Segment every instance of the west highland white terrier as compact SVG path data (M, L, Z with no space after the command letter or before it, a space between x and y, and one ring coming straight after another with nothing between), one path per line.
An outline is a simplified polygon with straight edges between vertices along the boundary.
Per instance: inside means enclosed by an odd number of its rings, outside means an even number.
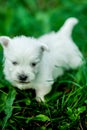
M4 52L4 72L6 79L12 83L12 85L17 87L22 90L22 89L26 89L31 88L35 89L36 93L36 99L44 101L44 96L49 93L54 82L56 78L64 74L64 70L74 69L81 65L82 63L82 54L74 43L74 42L71 37L72 30L74 26L78 21L76 18L68 18L58 32L52 32L48 34L44 35L39 38L38 39L24 36L19 36L12 38L10 38L6 36L1 36L0 38L0 42L3 48Z

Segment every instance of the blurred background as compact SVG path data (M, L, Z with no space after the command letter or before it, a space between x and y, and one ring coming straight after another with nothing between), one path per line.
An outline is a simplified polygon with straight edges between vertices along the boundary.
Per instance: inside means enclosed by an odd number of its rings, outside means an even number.
M79 24L75 27L73 35L73 39L77 42L76 43L84 54L85 55L86 55L87 39L87 0L4 0L2 1L0 0L0 35L6 35L12 37L17 35L21 35L32 36L37 37L45 33L47 33L53 30L56 31L61 27L65 20L69 17L75 17L79 19Z

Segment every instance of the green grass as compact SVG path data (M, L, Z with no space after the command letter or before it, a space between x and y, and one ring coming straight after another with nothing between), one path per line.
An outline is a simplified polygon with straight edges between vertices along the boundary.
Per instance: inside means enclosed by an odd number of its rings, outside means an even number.
M73 33L73 38L77 45L80 49L84 56L85 62L81 67L76 70L71 70L67 72L61 77L56 80L52 88L52 90L49 94L45 96L46 102L44 103L42 102L38 103L35 99L35 90L26 90L22 91L14 87L9 83L5 79L3 73L3 51L0 45L0 130L29 130L27 129L34 130L83 130L87 129L87 64L86 62L87 50L86 51L87 46L87 1L85 0L80 1L76 0L50 0L42 0L42 2L39 0L22 0L24 1L16 0L6 2L5 0L0 4L0 35L5 35L12 36L24 34L24 35L37 37L45 33L49 32L53 30L57 31L67 18L71 16L77 17L79 20L79 24L74 28ZM2 9L4 4L4 10Z
M84 65L77 71L72 71L72 75L71 72L66 72L64 76L58 79L54 85L53 84L53 89L50 94L49 94L45 97L46 99L46 103L40 102L42 103L38 103L35 99L35 94L34 90L21 91L12 87L11 85L6 82L5 81L4 85L1 85L0 94L0 113L1 111L0 118L0 126L6 130L10 130L8 129L15 130L19 130L23 129L25 130L29 129L36 130L44 130L46 129L51 130L55 129L64 130L72 130L72 128L76 130L83 129L81 128L86 129L87 127L87 107L87 79L85 73L87 70L86 65Z

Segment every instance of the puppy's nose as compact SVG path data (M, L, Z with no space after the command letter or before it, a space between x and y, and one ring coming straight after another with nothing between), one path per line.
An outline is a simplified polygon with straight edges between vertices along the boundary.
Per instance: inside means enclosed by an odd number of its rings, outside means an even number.
M27 75L21 74L23 75L19 75L18 77L20 81L26 81L28 77Z

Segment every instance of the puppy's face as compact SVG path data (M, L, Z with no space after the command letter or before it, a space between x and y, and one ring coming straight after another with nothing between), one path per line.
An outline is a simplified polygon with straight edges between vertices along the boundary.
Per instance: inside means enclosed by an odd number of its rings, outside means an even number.
M2 36L4 37L0 37L0 42L3 47L4 51L4 73L6 77L7 81L8 80L14 85L21 89L25 89L26 86L30 86L28 85L34 81L36 77L39 72L41 60L43 55L43 51L46 50L47 50L47 46L43 44L39 43L38 42L36 39L32 38L28 38L23 36L19 37L16 37L12 39L8 38L10 37L6 37Z

